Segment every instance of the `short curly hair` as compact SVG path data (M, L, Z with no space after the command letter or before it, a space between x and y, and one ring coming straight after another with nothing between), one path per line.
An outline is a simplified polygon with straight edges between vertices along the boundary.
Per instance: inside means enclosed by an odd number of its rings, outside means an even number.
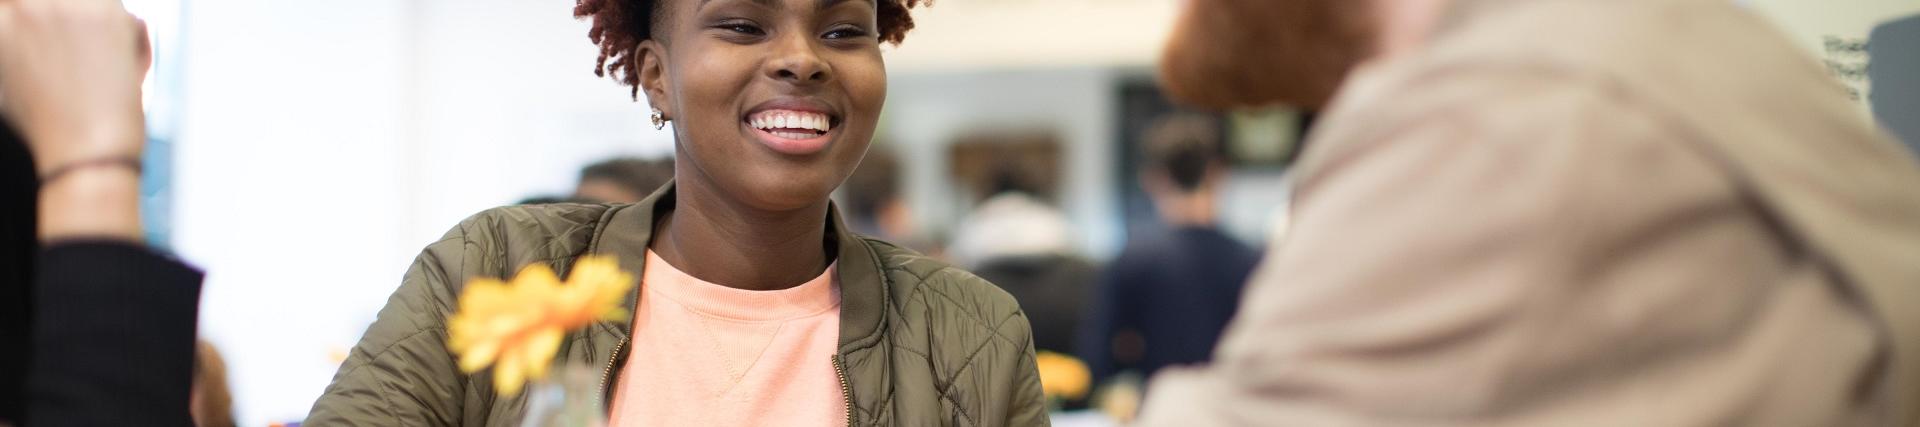
M637 100L640 87L637 59L633 57L634 49L643 41L654 37L653 31L657 26L662 0L577 0L573 13L575 18L592 20L588 38L601 48L594 70L597 76L606 77L610 75L622 84L631 87L633 97ZM875 0L877 11L877 31L880 41L897 45L904 40L905 34L915 27L909 9L924 4L930 4L932 0Z

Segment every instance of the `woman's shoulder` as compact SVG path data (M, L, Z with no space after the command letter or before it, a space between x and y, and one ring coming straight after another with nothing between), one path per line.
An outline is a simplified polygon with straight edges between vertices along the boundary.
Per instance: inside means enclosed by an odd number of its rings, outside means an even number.
M428 246L421 255L422 261L435 261L450 270L458 269L466 275L480 274L498 276L533 262L545 262L572 257L585 252L607 215L625 205L558 203L552 204L505 206L485 210L470 216L457 224L440 239Z
M903 311L927 310L933 313L952 313L952 319L984 323L980 326L994 328L1004 319L1023 315L1015 299L995 284L959 267L882 240L865 238L879 261L891 288L894 302Z

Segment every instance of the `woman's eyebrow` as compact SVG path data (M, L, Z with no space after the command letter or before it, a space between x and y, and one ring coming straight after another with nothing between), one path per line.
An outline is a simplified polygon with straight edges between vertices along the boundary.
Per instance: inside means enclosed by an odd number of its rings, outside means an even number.
M778 6L779 0L747 0L768 8L777 8ZM703 9L715 0L702 0L696 7L696 11Z
M825 10L844 2L853 1L862 1L868 3L869 5L877 8L877 5L874 0L818 0L817 2L816 9L821 10Z
M875 0L817 0L816 6L816 10L825 10L842 3L850 1L859 1L868 3L872 7L877 7ZM781 0L746 0L771 9L778 9ZM710 3L716 0L702 0L696 7L696 10L702 10Z

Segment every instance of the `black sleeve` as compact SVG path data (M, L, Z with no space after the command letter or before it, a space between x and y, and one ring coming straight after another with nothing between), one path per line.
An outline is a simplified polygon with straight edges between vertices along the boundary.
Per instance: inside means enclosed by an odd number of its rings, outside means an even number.
M37 221L38 186L34 164L26 147L4 117L0 117L0 207L0 238L0 422L21 423L25 409L25 394L29 355L22 346L29 345L31 336L33 267L38 250Z
M28 382L29 403L26 426L107 426L120 425L193 426L189 409L194 360L198 301L202 275L189 267L137 245L113 242L75 242L50 245L40 254L34 288L33 354Z

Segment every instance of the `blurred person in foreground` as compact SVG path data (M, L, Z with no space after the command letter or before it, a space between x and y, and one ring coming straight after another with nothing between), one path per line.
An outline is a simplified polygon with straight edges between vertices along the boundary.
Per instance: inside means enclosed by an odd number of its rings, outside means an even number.
M635 158L614 158L592 164L582 169L572 200L593 203L625 204L639 201L672 179L674 171L672 159L650 160Z
M1259 259L1259 253L1220 231L1217 226L1218 194L1226 172L1220 154L1218 121L1202 115L1173 115L1160 120L1146 130L1139 182L1149 195L1162 226L1135 232L1119 255L1105 267L1096 286L1088 318L1082 323L1079 349L1099 384L1122 370L1132 370L1147 378L1162 367L1206 362L1237 306L1242 288Z
M1219 107L1284 102L1325 109L1300 167L1289 235L1270 249L1209 367L1165 370L1154 379L1141 415L1145 425L1913 425L1920 381L1920 171L1912 154L1877 131L1833 78L1760 17L1722 0L1196 0L1185 3L1162 62L1162 80L1177 99Z
M585 0L574 4L573 15L592 23L586 37L600 50L593 69L646 96L655 128L673 124L675 179L638 203L613 205L568 204L506 207L478 213L425 249L314 406L307 422L317 426L384 426L521 425L533 399L509 386L497 386L464 355L459 363L449 351L448 321L467 277L502 277L529 264L567 273L586 255L610 256L640 281L619 300L631 317L597 321L581 331L525 337L561 361L599 367L603 376L588 405L605 405L609 425L833 426L970 424L1000 426L1044 425L1048 422L1027 319L1013 299L981 278L891 244L853 234L829 198L866 154L883 109L888 81L880 45L902 40L913 25L908 10L922 0L816 2L812 0Z
M200 273L144 246L139 218L139 163L145 137L139 85L149 61L143 27L114 0L0 0L0 114L0 204L6 211L0 225L0 340L7 350L0 351L0 424L41 426L192 425L189 406Z

